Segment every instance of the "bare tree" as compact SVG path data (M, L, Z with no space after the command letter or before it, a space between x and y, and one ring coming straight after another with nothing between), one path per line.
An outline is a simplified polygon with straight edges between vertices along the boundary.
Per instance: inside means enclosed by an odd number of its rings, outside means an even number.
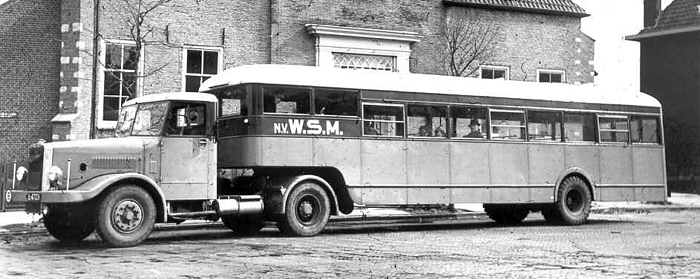
M466 14L457 14L459 15L448 16L443 24L439 33L438 58L442 65L445 74L453 76L471 76L478 68L478 63L487 61L494 55L494 43L500 30L499 26L492 22L488 22L482 21Z

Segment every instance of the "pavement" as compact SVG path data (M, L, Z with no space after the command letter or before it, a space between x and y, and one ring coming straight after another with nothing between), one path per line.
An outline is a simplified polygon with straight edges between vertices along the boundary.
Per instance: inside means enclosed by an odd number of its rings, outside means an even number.
M468 204L455 204L453 209L439 208L425 208L421 209L409 208L404 209L398 208L359 208L347 215L333 216L330 222L347 222L358 221L362 222L383 221L396 219L405 221L410 220L421 223L425 220L431 220L443 218L457 219L466 217L472 219L475 215L484 215L482 204L478 203L470 203ZM672 193L666 202L592 202L592 213L603 214L630 213L645 213L665 211L700 210L700 194ZM11 211L9 212L0 212L0 235L7 234L42 231L41 215L35 214L28 214L23 211ZM203 226L218 225L219 222L192 220L179 225L169 224L160 225L155 229L177 229L177 227Z

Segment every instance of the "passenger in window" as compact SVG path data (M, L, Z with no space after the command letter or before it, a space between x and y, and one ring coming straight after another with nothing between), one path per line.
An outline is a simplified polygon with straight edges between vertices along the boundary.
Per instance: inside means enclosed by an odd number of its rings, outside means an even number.
M471 138L483 138L483 136L480 129L480 124L477 119L472 119L469 124L470 132L464 137Z
M446 132L444 128L443 128L441 124L434 130L434 136L437 137L446 137Z
M432 137L431 127L427 124L426 124L419 127L419 136L424 137Z
M380 135L379 131L374 128L373 122L365 122L364 133L366 135Z

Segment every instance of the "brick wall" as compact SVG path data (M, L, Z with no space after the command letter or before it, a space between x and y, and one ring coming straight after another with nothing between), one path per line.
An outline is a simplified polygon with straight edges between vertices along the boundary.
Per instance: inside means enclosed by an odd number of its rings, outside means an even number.
M51 0L11 0L0 5L0 64L0 162L25 159L28 155L28 146L41 138L48 140L52 137L50 121L57 113L58 107L60 41L59 26L59 1Z

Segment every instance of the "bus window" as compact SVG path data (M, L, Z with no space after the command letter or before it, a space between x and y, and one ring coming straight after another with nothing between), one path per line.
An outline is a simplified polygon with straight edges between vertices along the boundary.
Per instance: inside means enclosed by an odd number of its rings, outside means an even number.
M235 116L246 115L248 114L247 99L247 94L245 88L240 86L238 87L232 87L228 88L217 94L219 99L220 105L220 114L222 117L229 116Z
M565 134L565 141L570 142L595 142L595 115L591 113L582 113L564 112L565 119L564 124Z
M653 143L657 144L660 143L659 123L659 119L657 117L649 116L632 116L630 121L631 139L633 143Z
M527 120L528 118L528 139L534 141L561 141L562 116L561 112L549 111L528 111Z
M315 113L322 115L358 116L358 103L359 95L357 91L322 89L316 89L314 93Z
M437 106L415 105L408 105L407 111L408 127L408 136L419 137L446 137L446 107Z
M486 109L479 107L453 106L450 108L451 120L451 128L450 136L460 138L476 138L485 139L487 138L487 134L485 130L487 123Z
M524 111L516 110L491 110L491 138L497 140L524 140L525 128Z
M626 116L600 116L599 120L600 142L610 142L627 143L629 139L629 129L628 120Z
M378 136L403 137L404 133L403 105L389 104L363 104L363 134L367 136Z
M264 105L264 113L305 114L310 113L310 89L285 87L263 87Z

